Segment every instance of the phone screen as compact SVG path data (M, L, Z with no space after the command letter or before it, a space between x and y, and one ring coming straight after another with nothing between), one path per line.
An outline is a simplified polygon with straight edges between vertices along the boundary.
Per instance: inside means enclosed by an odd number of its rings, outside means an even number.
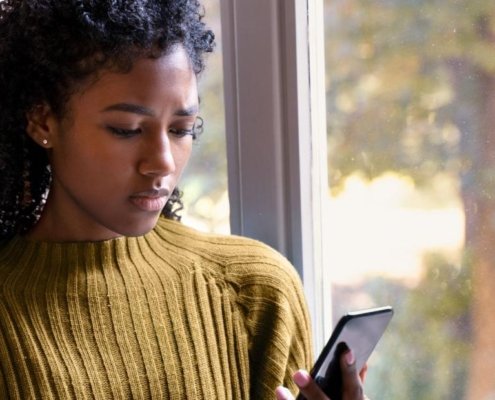
M391 307L384 307L382 308L358 311L349 313L342 318L337 325L332 336L322 354L326 353L320 365L316 364L313 370L313 378L326 376L328 367L335 354L338 344L342 342L352 349L356 358L356 366L359 371L362 368L368 359L386 329L393 314Z
M341 388L340 355L349 348L353 350L356 360L356 367L358 371L361 370L381 338L393 315L393 311L391 307L385 307L363 310L348 313L341 318L311 371L311 375L326 394L330 396L332 400L339 400L341 397ZM304 399L303 395L299 395L297 399Z

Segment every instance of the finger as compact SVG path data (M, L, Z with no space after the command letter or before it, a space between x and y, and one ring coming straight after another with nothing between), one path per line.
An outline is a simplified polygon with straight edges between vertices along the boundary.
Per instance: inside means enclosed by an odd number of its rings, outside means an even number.
M342 371L343 393L343 400L363 400L364 397L362 384L357 370L356 369L355 357L353 351L349 350L343 354L340 360L341 369Z
M282 386L278 386L280 387L277 387L275 392L276 398L278 400L294 400L294 398L291 393L288 389Z
M307 371L302 370L298 370L293 376L294 381L299 388L301 393L306 399L311 400L329 400L316 383L310 376Z
M362 382L364 383L364 381L365 381L368 369L368 366L366 362L365 364L359 373L359 376Z

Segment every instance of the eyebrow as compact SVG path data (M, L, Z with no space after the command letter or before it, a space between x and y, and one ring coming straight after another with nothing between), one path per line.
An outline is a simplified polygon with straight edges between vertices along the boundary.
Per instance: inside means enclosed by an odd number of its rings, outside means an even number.
M184 109L180 109L175 112L175 115L180 116L192 116L198 114L199 110L199 106L198 105L194 105Z
M155 117L156 113L151 109L140 105L129 103L118 103L109 106L103 109L102 112L119 111L123 112L127 112L146 116ZM189 116L196 115L199 110L199 105L194 105L183 109L179 109L175 111L174 115L181 116Z

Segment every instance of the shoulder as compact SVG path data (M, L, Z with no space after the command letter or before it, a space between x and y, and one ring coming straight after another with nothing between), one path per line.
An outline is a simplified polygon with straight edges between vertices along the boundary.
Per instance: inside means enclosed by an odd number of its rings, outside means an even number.
M286 258L274 249L259 241L249 238L232 235L223 235L200 232L179 222L161 218L155 230L164 240L171 243L185 253L189 254L216 269L218 273L224 274L230 281L240 287L246 288L253 285L262 288L280 287L281 285L300 286L299 276L294 268Z
M156 230L166 241L173 241L181 253L190 260L205 273L214 278L216 282L226 284L235 292L234 301L244 317L245 321L249 321L246 326L250 331L254 332L272 325L274 319L280 319L283 325L303 324L308 329L308 321L306 303L301 280L296 270L286 258L274 249L259 241L253 239L231 235L221 235L199 232L178 222L161 220Z
M232 235L218 235L199 232L178 222L161 220L155 231L165 240L172 242L179 252L189 259L194 259L194 264L211 277L214 283L228 286L225 299L231 302L234 318L241 327L248 343L252 385L251 398L271 398L277 385L283 384L294 389L291 376L299 368L309 368L311 364L311 344L310 321L301 280L296 270L286 258L274 249L256 240Z

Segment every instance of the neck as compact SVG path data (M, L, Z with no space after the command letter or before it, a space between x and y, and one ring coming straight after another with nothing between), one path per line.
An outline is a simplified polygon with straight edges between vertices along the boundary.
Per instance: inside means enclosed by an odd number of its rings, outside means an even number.
M77 242L100 241L117 238L122 235L114 232L93 232L89 231L73 220L69 221L63 216L63 212L60 212L59 208L54 206L49 196L46 203L40 218L37 222L25 235L28 240L37 241L62 242Z

